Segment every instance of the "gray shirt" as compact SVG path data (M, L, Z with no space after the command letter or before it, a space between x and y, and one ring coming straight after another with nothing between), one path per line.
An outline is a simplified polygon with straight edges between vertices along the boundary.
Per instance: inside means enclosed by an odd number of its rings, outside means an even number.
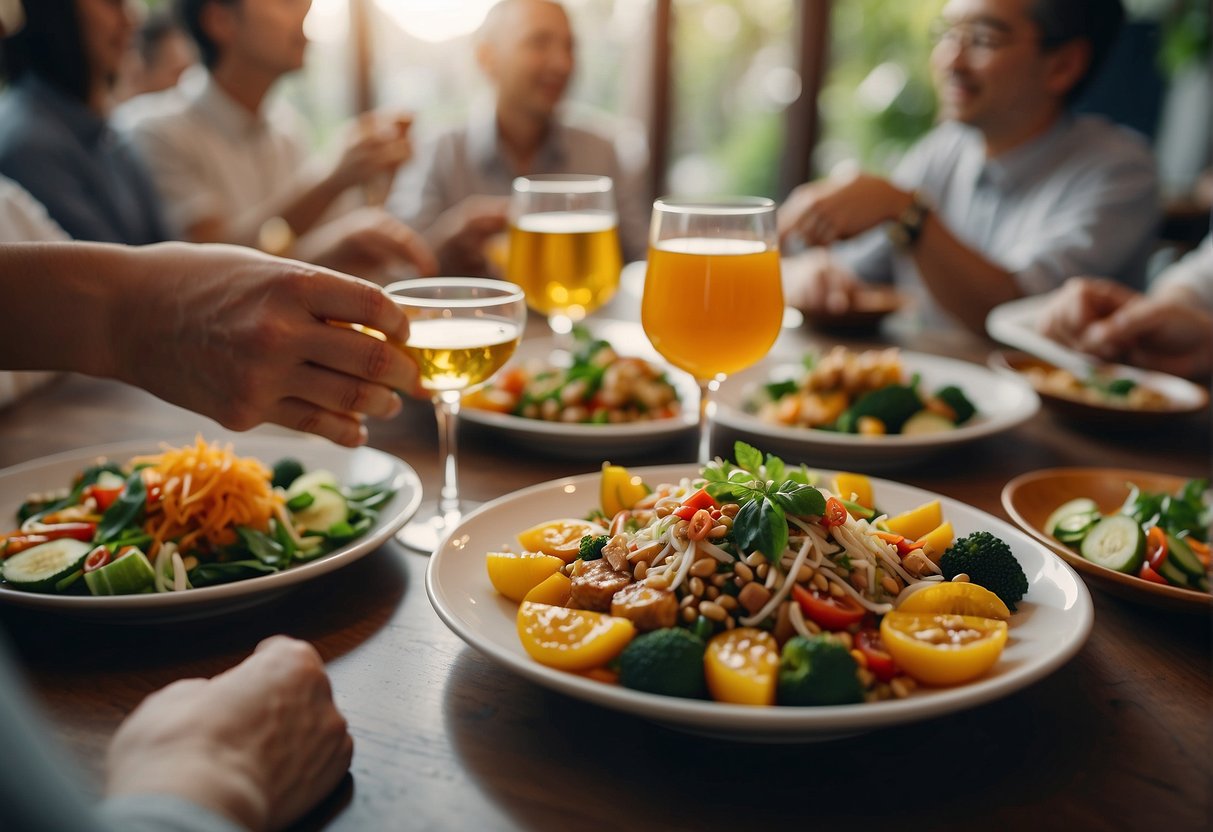
M916 144L897 167L891 179L900 187L916 190L931 204L944 224L959 240L1012 273L1024 294L1035 294L1055 288L1070 275L1106 275L1139 289L1144 285L1145 264L1152 247L1159 216L1156 167L1147 146L1136 135L1094 116L1066 116L1041 136L996 158L986 159L984 139L977 130L955 122L942 123ZM897 251L883 229L876 229L833 248L836 256L866 281L892 282L920 303L925 320L941 320L944 314L927 295L912 258Z
M513 179L518 175L500 148L494 110L488 107L478 109L467 125L444 133L424 148L419 158L398 175L387 208L403 222L424 233L443 212L471 195L510 196ZM614 143L608 138L557 119L536 156L531 174L585 174L610 176L614 182L621 246L626 260L636 260L645 257L651 207L644 198L635 175L623 169Z
M22 185L44 207L59 226L75 239L132 244L156 243L169 238L159 202L145 168L102 119L83 104L33 75L25 76L0 97L0 172Z

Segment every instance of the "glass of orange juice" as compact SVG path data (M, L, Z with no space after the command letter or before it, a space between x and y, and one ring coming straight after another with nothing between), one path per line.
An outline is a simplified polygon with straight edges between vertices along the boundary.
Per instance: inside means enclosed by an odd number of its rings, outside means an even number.
M524 289L529 308L546 316L559 346L568 349L572 327L609 300L618 287L622 263L614 189L611 177L565 174L518 177L514 180L509 215L509 234L506 278Z
M673 365L695 376L700 388L700 440L698 457L701 465L710 459L710 428L715 405L712 396L726 376L754 364L768 352L780 332L784 308L774 202L767 198L747 197L684 200L666 197L654 202L641 315L643 329L656 350Z

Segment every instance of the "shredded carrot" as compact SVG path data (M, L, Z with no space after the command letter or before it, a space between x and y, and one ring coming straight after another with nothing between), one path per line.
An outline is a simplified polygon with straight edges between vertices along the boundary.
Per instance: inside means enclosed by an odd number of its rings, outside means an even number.
M258 459L235 457L231 445L207 444L199 434L194 445L177 448L165 447L161 454L135 458L133 464L151 466L144 469L144 480L150 491L157 486L160 490L159 500L150 501L144 528L153 539L149 554L154 557L163 542L174 539L183 553L202 548L211 549L233 543L236 539L235 526L244 526L268 532L270 517L275 515L283 499L271 489L271 473Z

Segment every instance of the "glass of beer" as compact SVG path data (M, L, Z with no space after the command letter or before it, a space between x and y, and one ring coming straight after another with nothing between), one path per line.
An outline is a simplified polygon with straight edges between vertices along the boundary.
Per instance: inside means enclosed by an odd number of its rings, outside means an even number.
M618 287L622 263L613 185L611 177L582 175L540 175L515 178L509 213L510 222L507 279L523 287L529 307L547 317L559 349L569 349L572 327L609 300Z
M447 531L456 526L468 506L460 500L458 485L456 422L463 393L487 382L511 357L520 341L526 318L525 296L521 287L499 280L457 277L405 280L386 287L388 293L409 318L410 330L404 349L418 365L420 385L432 394L439 429L440 455L443 466L443 485L438 499L424 502L415 517L398 532L397 540L417 551L433 552Z
M766 198L740 197L732 198L679 200L665 197L654 202L641 315L643 329L656 350L673 365L695 376L700 388L700 439L698 459L701 466L710 458L710 427L715 405L712 396L726 376L754 364L768 352L780 332L784 308L774 202Z

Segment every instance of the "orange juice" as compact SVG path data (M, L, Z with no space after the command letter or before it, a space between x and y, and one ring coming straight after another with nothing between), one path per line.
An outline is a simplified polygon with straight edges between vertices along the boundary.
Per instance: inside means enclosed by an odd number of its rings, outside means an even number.
M605 212L565 212L536 213L522 216L510 227L507 279L523 287L529 307L544 315L561 314L578 321L609 300L618 286L622 264L615 213Z
M644 330L659 353L676 366L703 380L735 372L756 363L768 352L780 332L784 307L781 283L779 253L759 241L709 238L668 239L650 248L641 314Z

